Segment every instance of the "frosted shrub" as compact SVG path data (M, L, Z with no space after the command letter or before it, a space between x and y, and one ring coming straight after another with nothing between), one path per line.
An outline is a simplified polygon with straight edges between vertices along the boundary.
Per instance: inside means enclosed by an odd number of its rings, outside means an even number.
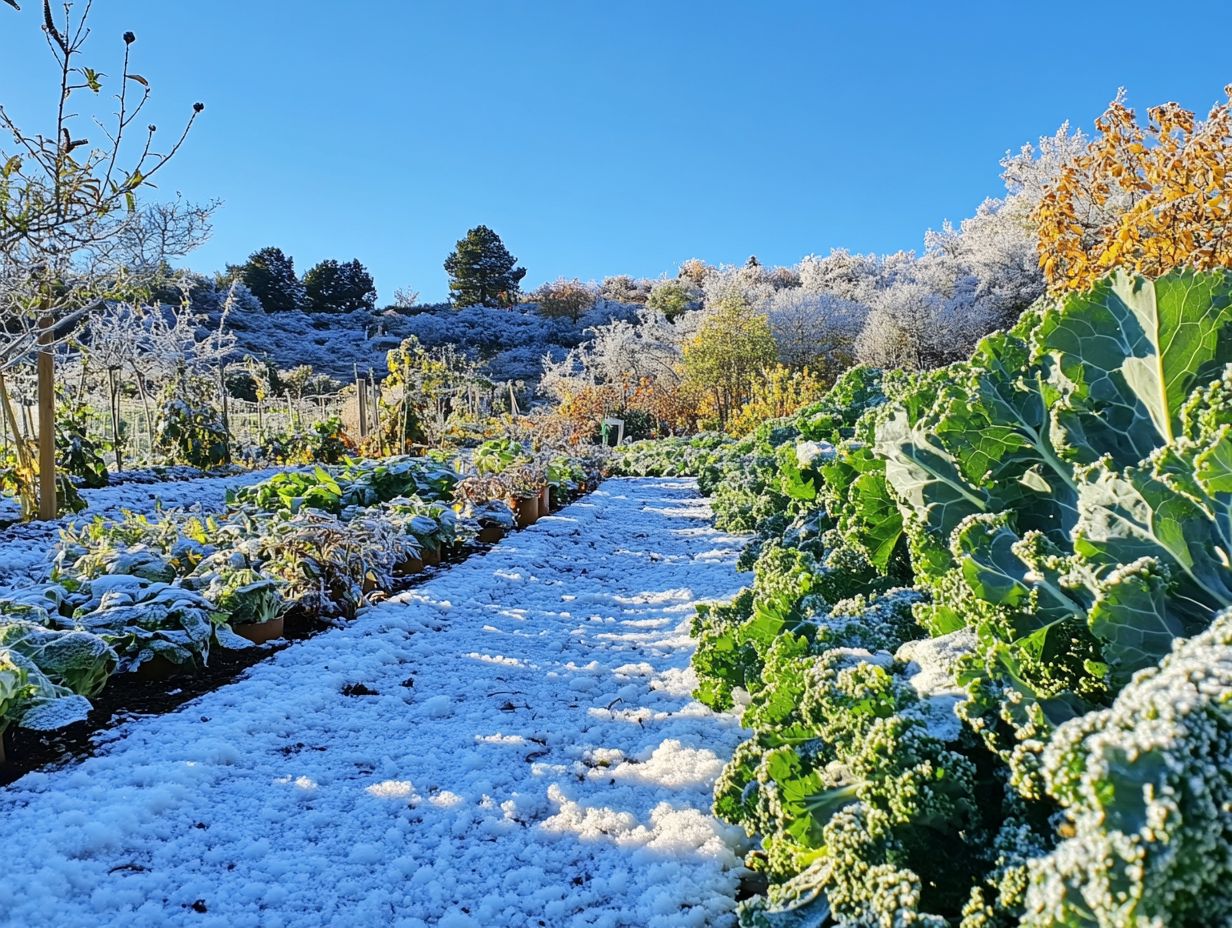
M549 318L564 318L576 323L582 315L595 304L598 295L597 288L576 278L571 280L561 278L556 281L544 284L531 294L530 299L537 307L539 314Z

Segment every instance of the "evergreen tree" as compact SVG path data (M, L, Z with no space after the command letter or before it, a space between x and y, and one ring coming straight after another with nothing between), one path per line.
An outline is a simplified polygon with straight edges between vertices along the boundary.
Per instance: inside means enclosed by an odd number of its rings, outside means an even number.
M325 259L309 269L303 279L307 310L318 312L343 312L361 308L374 309L377 296L372 276L358 259L341 263L332 259Z
M497 234L483 225L470 229L465 238L457 242L455 249L444 262L444 268L450 276L449 288L452 303L460 307L476 305L513 306L518 300L520 282L526 274L526 269L516 266L517 259L511 255Z
M267 312L289 311L301 308L305 305L304 288L294 270L293 260L276 247L266 247L253 253L243 265L232 269L259 301Z

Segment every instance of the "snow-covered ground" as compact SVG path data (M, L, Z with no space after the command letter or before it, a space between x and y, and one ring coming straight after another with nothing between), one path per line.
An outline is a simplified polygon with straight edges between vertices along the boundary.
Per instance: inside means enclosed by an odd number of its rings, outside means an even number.
M153 513L157 508L172 509L200 505L205 512L222 511L227 490L259 481L286 468L249 471L235 476L211 477L150 483L133 481L98 489L80 491L88 507L83 512L54 521L13 525L0 529L0 592L44 579L50 566L60 529L73 522L87 521L97 516L117 518L126 510L139 513ZM0 503L0 518L16 518L19 510L14 500L4 498Z
M709 815L712 782L741 736L735 717L713 714L691 699L689 621L696 601L729 597L742 585L734 567L741 540L714 531L692 481L682 478L610 480L586 499L337 629L282 651L235 682L164 716L134 721L105 734L97 756L63 768L28 775L0 792L0 830L9 846L0 881L0 923L57 928L184 925L241 928L306 926L395 926L399 928L714 928L729 925L740 868L740 836Z

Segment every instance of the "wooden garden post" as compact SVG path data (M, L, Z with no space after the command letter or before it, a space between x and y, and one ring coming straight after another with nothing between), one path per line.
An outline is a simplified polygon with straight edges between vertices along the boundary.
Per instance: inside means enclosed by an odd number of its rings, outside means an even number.
M117 472L123 472L123 461L119 421L119 388L116 367L111 366L107 369L110 404L110 414L112 430L112 438Z
M51 347L54 334L54 324L50 315L44 315L40 321L39 350L37 359L38 403L39 500L39 519L52 520L58 515L56 476L54 369L54 355Z
M227 463L231 463L232 457L231 446L232 430L231 432L230 414L225 375L225 367L224 362L220 360L217 366L217 370L222 420L226 434L225 445L225 455Z

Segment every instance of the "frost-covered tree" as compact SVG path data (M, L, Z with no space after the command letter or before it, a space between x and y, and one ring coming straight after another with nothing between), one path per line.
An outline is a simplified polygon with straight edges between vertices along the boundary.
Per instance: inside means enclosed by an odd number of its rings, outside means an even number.
M636 279L628 275L614 275L604 278L600 287L600 294L603 299L614 302L628 304L645 304L649 298L654 282L646 279Z
M855 343L867 319L869 311L867 305L830 293L811 293L799 288L775 290L758 301L754 308L767 317L778 349L779 360L788 367L794 369L810 368L816 373L832 376L841 372L853 360Z
M325 259L312 267L304 274L303 283L306 310L314 312L335 312L375 308L377 294L371 274L357 258L344 263L333 259Z
M149 204L136 211L129 222L124 225L120 235L130 270L169 278L174 275L164 273L168 257L187 255L206 242L212 232L211 217L218 205L218 200L196 205L179 198L173 201Z
M130 71L130 55L137 36L124 32L122 59L111 75L86 65L81 55L91 34L88 22L92 4L66 1L53 7L46 1L35 16L53 60L51 120L37 133L23 128L6 108L0 108L0 263L0 402L12 434L20 433L4 386L4 372L39 355L39 433L37 458L25 442L16 442L17 476L24 517L33 517L36 498L40 517L51 518L57 513L54 404L54 343L71 338L81 323L110 300L129 298L148 283L133 254L129 232L143 216L139 197L181 147L204 104L196 103L182 129L162 145L155 125L139 121L151 94L149 80ZM171 255L147 250L141 264L158 268ZM101 109L94 100L112 100Z
M454 250L444 262L444 268L450 277L449 286L451 302L457 306L512 306L518 302L520 281L525 277L526 269L517 266L517 260L508 250L498 235L488 227L481 225L468 231L467 236L457 242Z
M854 254L845 249L835 249L825 256L809 255L800 262L798 269L801 286L806 292L816 294L825 293L849 300L866 303L880 286L883 275L882 260L871 254Z
M683 356L683 343L695 328L685 319L674 325L661 314L646 307L639 310L635 320L617 319L590 330L590 341L572 350L561 360L545 358L540 390L559 399L576 392L581 386L614 385L630 387L645 380L660 381L674 388L680 380L679 364Z
M401 287L394 290L392 305L399 309L411 309L419 304L420 292L409 287Z
M285 312L303 308L305 303L304 287L295 273L293 259L274 246L269 246L252 253L245 263L233 269L234 273L257 298L266 312Z
M702 287L707 277L715 268L703 260L696 258L691 258L682 263L678 271L678 278L697 289Z
M988 305L979 299L977 279L967 274L945 279L945 269L934 262L922 261L917 278L897 282L875 294L866 323L854 345L858 362L872 366L916 370L931 369L967 357L978 339L997 327Z

